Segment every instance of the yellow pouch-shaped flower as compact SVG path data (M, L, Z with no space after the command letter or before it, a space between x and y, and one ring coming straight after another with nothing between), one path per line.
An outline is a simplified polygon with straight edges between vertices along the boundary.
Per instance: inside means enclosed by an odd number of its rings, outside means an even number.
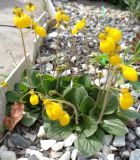
M65 126L69 124L70 122L70 117L68 113L64 112L63 114L59 119L60 124L61 126Z
M111 28L109 32L108 31L108 36L112 37L117 44L121 39L122 37L122 34L120 30L116 28Z
M120 64L121 62L121 57L117 54L112 54L111 56L110 54L109 60L110 64L114 66Z
M124 77L125 78L130 81L134 82L138 80L138 74L135 69L129 66L127 66L123 65L122 68L122 73Z
M26 14L22 13L21 15L15 15L14 18L14 23L16 27L20 29L23 28L29 27L31 24L31 18Z
M68 15L66 14L62 14L62 17L63 21L67 22L68 24L70 20L70 19Z
M128 109L133 105L134 101L133 97L132 96L129 92L128 89L122 89L122 91L120 97L120 108L124 110L127 110Z
M46 30L41 26L35 26L34 31L35 33L41 37L45 37L46 35Z
M62 22L62 16L61 11L57 11L56 14L55 18L58 24L61 20Z
M86 25L85 21L81 20L82 21L77 22L75 26L76 30L79 30L77 31L84 29L85 25Z
M39 99L37 95L38 94L33 93L35 94L31 94L30 99L30 103L33 105L37 105L39 103Z
M110 37L106 37L106 39L100 41L100 50L104 53L108 53L109 55L109 53L114 51L115 47L115 43L113 39Z
M78 33L77 29L72 29L71 32L72 35L76 35Z
M60 116L61 117L63 113L62 105L61 107L58 103L53 102L49 102L51 103L47 104L46 108L46 112L48 116L51 120L58 120Z

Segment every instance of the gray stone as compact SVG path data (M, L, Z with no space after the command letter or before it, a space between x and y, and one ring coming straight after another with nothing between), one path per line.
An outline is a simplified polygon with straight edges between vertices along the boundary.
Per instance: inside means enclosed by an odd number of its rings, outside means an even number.
M65 138L64 145L65 147L69 147L72 146L72 145L77 138L77 136L76 135L72 133L66 140Z
M64 145L64 142L57 142L56 145L55 143L53 147L52 145L52 150L54 151L58 151L62 149Z
M53 70L53 65L50 63L48 63L44 66L46 66L46 72L49 72Z
M31 141L27 139L24 138L24 137L17 133L15 133L11 135L10 138L11 141L16 147L27 148L31 145Z
M132 142L133 141L137 138L136 137L134 134L130 133L128 133L128 140Z
M36 135L30 134L32 133L27 133L24 137L31 140L31 142L34 142L36 138Z
M125 136L115 136L113 143L113 146L117 147L121 147L125 146Z
M105 135L104 140L104 142L103 143L107 145L109 145L111 142L113 138L113 135Z
M15 152L11 151L3 151L1 154L1 158L0 156L1 160L17 160Z
M117 156L116 158L115 156L115 160L123 160L121 158Z
M137 149L138 147L140 150L140 139L136 140Z
M133 151L130 153L130 159L128 160L139 160L140 156L140 149L137 149Z
M119 150L115 147L111 145L109 145L109 146L112 151L116 151Z
M122 156L120 157L124 158L128 158L130 154L128 150L122 152Z
M115 159L115 155L113 154L108 154L107 157L108 160L114 160Z
M38 133L37 134L38 139L39 138L44 138L42 137L46 136L45 129L44 131L44 126L40 126Z
M136 147L136 145L132 142L127 142L127 144L126 145L128 150L133 149L133 151Z
M28 157L28 154L30 156L35 155L39 160L43 160L41 159L43 156L44 155L40 152L36 150L33 150L28 148L27 150L26 148L26 152L25 157Z
M41 56L43 57L38 56L36 60L36 62L40 64L40 63L43 64L49 62L50 59L46 56Z
M140 139L140 127L136 127L136 134Z
M64 153L58 160L69 160L70 158L70 151L68 151Z
M88 68L89 67L85 64L82 64L82 68L83 70L87 70Z
M33 155L29 157L29 160L38 160L40 159L35 156L37 155Z
M106 145L103 145L102 151L104 154L108 154L107 155L112 153L112 150L110 149L111 148Z
M53 33L49 33L47 37L48 40L50 40L57 37L58 33L57 35L57 32L51 32Z
M71 157L72 160L76 160L78 154L78 150L76 149L75 148L72 152Z
M41 140L40 143L41 143L41 147L43 150L47 150L53 146L54 146L54 145L56 142L56 140Z
M35 150L37 150L37 147L35 146L31 146L28 148Z
M50 154L50 157L53 158L58 158L62 156L63 154L63 152L53 152L53 150Z
M8 150L6 146L4 145L3 144L0 148L0 158L3 151L7 151Z
M18 158L20 159L16 159L19 160L30 160L27 158Z

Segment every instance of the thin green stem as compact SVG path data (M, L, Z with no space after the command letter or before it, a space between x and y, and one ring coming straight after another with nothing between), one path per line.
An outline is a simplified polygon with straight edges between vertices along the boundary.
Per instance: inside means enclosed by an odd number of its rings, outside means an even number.
M112 81L114 77L115 71L116 73L116 68L114 68L111 78L109 82L108 88L106 93L105 96L103 105L102 110L101 112L97 123L100 124L102 120L104 113L105 112L108 101L108 99L111 87Z
M22 30L20 28L20 33L21 35L23 48L25 60L25 65L27 73L27 76L30 88L31 90L31 84L28 72L28 64L26 51L24 39Z
M28 92L20 98L20 102L22 102L23 98L27 96L28 95L30 91Z

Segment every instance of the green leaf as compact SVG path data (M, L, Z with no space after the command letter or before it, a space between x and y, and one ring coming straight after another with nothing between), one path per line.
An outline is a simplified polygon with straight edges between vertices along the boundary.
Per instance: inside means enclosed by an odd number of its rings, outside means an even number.
M31 127L36 121L37 120L40 113L41 112L35 112L37 113L31 112L26 112L26 113L23 117L21 121L22 125L26 126L27 127Z
M91 78L89 74L83 74L83 75L79 77L78 82L80 84L84 86L88 86L91 85Z
M79 107L83 100L83 98L84 100L86 96L87 98L88 94L86 90L83 86L79 87L72 88L64 95L64 99L72 103L76 106Z
M122 118L123 117L128 120L136 120L139 116L140 118L140 113L134 110L120 110L118 113L119 116L120 114Z
M20 91L23 92L27 92L29 88L22 82L20 84Z
M20 94L17 93L17 95L15 92L9 91L6 93L7 102L13 102L11 103L16 102L20 102L20 97L21 99Z
M87 86L89 87L85 87L86 91L87 91L89 96L91 97L96 101L98 95L99 89L95 86Z
M132 46L128 46L125 50L123 54L123 56L122 60L124 61L126 56L129 52Z
M88 96L86 97L85 97L80 106L80 111L84 114L88 115L89 114L91 109L93 108L95 104L95 100L92 98Z
M138 42L136 46L135 52L134 52L136 55L137 57L140 53L140 42Z
M118 106L118 100L116 96L114 95L113 94L110 98L105 112L104 115L108 115L113 113L117 110Z
M104 119L103 122L102 127L105 131L109 133L117 136L121 136L127 133L127 129L125 125L121 120L114 117L108 117Z
M72 127L70 125L64 126L66 127L60 126L59 122L55 121L55 122L44 124L44 128L46 133L47 133L47 137L50 138L52 138L58 140L63 140L69 136L72 132Z
M49 94L47 93L51 90L55 90L56 88L56 80L54 79L48 80L50 79L46 79L42 81L44 82L43 83L44 89L46 94Z
M82 121L84 129L83 132L85 136L85 137L89 137L93 135L96 131L98 127L98 126L95 120L89 116L85 116L84 114L83 119L83 123Z
M133 88L133 89L138 90L140 90L140 82L131 82L131 84Z
M29 73L31 81L31 84L33 88L37 88L37 87L40 82L40 76L38 76L39 72L34 70L30 70L32 71Z
M98 129L95 133L95 134L90 137L86 138L83 134L80 134L78 138L75 142L75 145L76 147L84 157L88 157L92 156L101 150L103 143L104 133L99 127Z
M59 80L58 90L61 94L68 86L70 86L71 81L71 77L63 77L59 78Z

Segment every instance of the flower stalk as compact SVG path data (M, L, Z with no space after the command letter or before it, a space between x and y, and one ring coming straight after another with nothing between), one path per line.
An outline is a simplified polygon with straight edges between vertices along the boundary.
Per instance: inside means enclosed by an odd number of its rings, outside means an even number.
M107 91L105 95L104 101L101 113L100 112L99 118L97 122L99 124L100 124L104 115L104 113L106 109L108 101L109 95L110 95L110 91L112 83L113 77L114 79L114 75L115 73L117 68L114 68L113 72L108 85Z
M24 54L25 59L25 63L27 74L28 82L31 90L31 87L32 89L30 79L28 71L28 65L27 56L25 44L23 34L22 29L19 29L20 31L22 42Z

